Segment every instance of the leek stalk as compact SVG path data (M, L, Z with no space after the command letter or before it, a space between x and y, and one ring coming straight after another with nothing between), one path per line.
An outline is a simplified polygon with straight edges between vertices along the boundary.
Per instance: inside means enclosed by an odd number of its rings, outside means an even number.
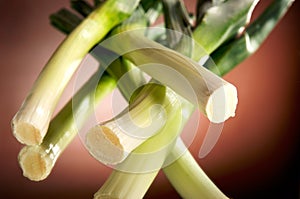
M58 101L65 87L84 57L93 46L97 43L115 26L130 16L130 15L135 9L139 1L135 0L125 1L127 0L108 0L101 6L97 8L73 30L71 34L62 42L50 59L40 74L22 105L12 121L12 125L13 133L19 142L30 145L40 144L42 141L47 131L51 117Z
M132 152L122 165L117 167L118 170L114 170L113 172L101 188L94 196L94 198L143 198L144 195L157 174L159 169L154 169L148 166L153 162L157 162L155 157L147 157L140 159L134 159L135 154ZM181 173L180 177L185 178L185 182L189 182L184 185L179 183L181 187L174 186L184 198L199 198L199 196L219 196L219 198L227 198L209 179L201 169L188 151L184 152L180 150L180 154L177 143L171 154L168 155L168 163L175 166L171 167L166 167L165 173L168 175L176 175L173 171ZM184 108L187 115L182 115L182 125L180 129L183 127L189 116L193 111L193 107L187 102ZM161 139L157 139L157 142L150 142L151 138L146 141L144 145L148 145L152 151L154 146L161 142ZM193 192L181 192L192 183L190 191ZM188 167L186 171L183 165L189 165L193 168ZM185 154L173 163L172 162L176 159L183 154ZM193 172L197 172L197 176L193 176ZM125 172L129 169L133 173ZM194 188L201 187L200 191ZM191 175L185 176L186 172ZM124 165L127 166L124 172ZM167 155L162 155L164 159ZM144 173L134 173L138 171ZM151 139L155 139L156 135ZM150 171L145 173L144 171L148 171L149 169ZM176 125L175 121L172 123ZM140 146L136 149L139 150ZM193 181L190 181L191 177Z
M163 145L159 146L164 146L170 143L170 138L174 140L177 136L171 133L178 133L179 131L175 127L174 131L165 133L161 132L154 136L147 140L145 144L140 145L135 151L133 151L121 166L119 165L117 169L115 169L106 181L99 190L95 193L94 198L142 198L146 192L153 181L162 165L167 153L158 156L160 160L156 161L157 164L150 168L146 166L151 164L146 164L150 159L153 163L153 159L149 158L143 159L138 158L142 156L135 154L139 151L143 153L144 152L149 152L149 148L152 151L154 146L161 142L161 140L164 140ZM137 83L134 81L139 81L140 78L136 78L136 76L127 80L127 87L132 88L136 88ZM119 86L119 88L127 100L130 101L131 94L130 89L123 91L124 87ZM108 72L114 76L119 73L118 68L108 67ZM138 95L142 95L146 95L145 101L151 99L151 94L147 93L145 89L142 89ZM145 85L155 90L160 89L166 90L166 88L161 86ZM159 99L166 95L160 92ZM130 63L132 65L130 62L126 61L122 64ZM131 170L134 169L135 171L131 172L127 170ZM119 30L124 30L124 28L119 28ZM152 94L158 94L156 91ZM173 118L175 114L171 114ZM151 144L147 146L147 142ZM134 99L139 99L138 96ZM140 171L140 174L135 172ZM132 167L134 163L135 167ZM173 108L175 106L170 106ZM144 109L145 107L141 108Z
M126 172L118 171L113 171L112 173L103 185L94 195L94 199L138 199L143 198L146 192L155 178L158 172L158 169L157 171L147 172L149 173L138 174L134 174Z
M177 94L177 98L181 99L179 103L172 108L178 113L174 114L167 118L164 128L156 134L148 139L129 154L125 161L119 164L99 190L95 193L94 198L122 198L126 199L135 198L142 198L153 181L158 172L163 165L166 158L175 145L177 138L183 127L184 118L181 113L183 111L189 111L194 107L189 103L182 99ZM176 93L173 93L174 97L176 97ZM133 187L129 185L136 185ZM172 92L171 90L166 92Z
M148 83L143 87L129 106L129 110L126 109L113 119L102 123L89 130L86 136L86 145L89 151L96 159L105 164L113 165L121 162L136 148L157 132L166 127L167 121L174 117L172 116L177 113L176 105L178 102L176 96L163 86L155 83ZM180 120L175 122L180 123Z
M196 199L200 198L207 199L228 199L228 197L214 184L200 167L192 155L184 145L179 138L176 144L172 151L167 158L177 159L175 161L163 168L163 170L168 179L176 190L183 198Z
M99 79L99 74L95 74L75 95L76 102L70 100L51 122L47 133L43 141L40 145L26 146L21 150L18 157L20 165L23 171L23 175L31 180L38 181L45 179L50 173L56 161L60 155L73 139L77 135L78 131L92 112L95 104L97 104L116 87L116 81L111 77L107 75L103 75L98 84L96 84ZM81 120L74 120L74 115L80 115Z
M215 123L219 123L223 122L229 118L234 116L238 100L237 97L237 91L235 87L190 59L178 53L144 37L141 34L141 30L135 30L131 31L128 31L109 38L100 44L100 48L104 47L117 53L130 60L143 71L163 84L169 87L192 103L198 106L201 112L208 117L209 120ZM99 47L96 47L92 50L97 53ZM187 83L190 89L187 89Z
M217 198L226 198L212 183L203 172L193 159L188 150L183 154L183 155L170 165L164 168L164 171L171 182L179 193L183 198L199 198L200 190L203 197L208 198L213 198L214 195ZM113 173L108 180L99 191L95 195L96 198L100 197L106 198L106 196L111 196L111 198L116 198L121 195L124 199L127 196L131 196L128 198L141 198L144 194L157 174L158 170L153 171L148 173L138 174L134 174L126 172L118 171L113 171ZM176 145L172 152L171 156L175 156L178 152L182 153L180 145ZM227 58L222 60L225 62L229 61L227 56ZM229 66L225 71L229 71L231 66ZM62 138L61 141L63 143L65 138ZM289 2L285 0L280 2ZM65 126L61 123L61 127ZM247 57L251 54L246 54ZM243 60L240 58L239 62ZM278 21L279 19L273 18ZM264 33L269 34L267 31ZM285 8L283 12L286 12ZM260 37L263 39L265 37ZM219 48L218 50L214 52L218 52ZM64 150L62 148L60 151ZM152 136L154 137L158 135ZM287 4L290 5L291 3Z

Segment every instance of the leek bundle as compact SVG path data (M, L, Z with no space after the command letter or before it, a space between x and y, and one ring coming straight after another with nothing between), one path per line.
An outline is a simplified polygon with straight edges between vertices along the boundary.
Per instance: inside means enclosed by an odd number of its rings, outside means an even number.
M94 198L143 198L161 168L173 186L183 198L227 198L209 178L199 166L179 136L194 110L199 109L212 123L221 123L234 116L238 100L236 87L218 76L225 74L256 51L277 23L285 15L293 0L275 0L255 21L248 25L250 18L258 0L236 0L220 1L198 0L196 15L188 13L182 0L149 1L145 0L113 0L101 1L95 0L93 5L83 0L71 0L71 6L78 14L63 8L50 16L51 24L68 35L47 63L12 121L12 131L17 140L26 145L20 152L18 158L24 176L35 181L44 180L51 172L61 154L81 129L98 103L108 94L118 88L129 105L121 113L110 120L102 122L93 127L86 133L85 144L91 155L102 163L113 166L113 172L100 189L95 193ZM91 54L99 63L98 71L94 74L52 120L53 112L65 87L87 53ZM216 64L199 64L202 59L209 56ZM156 25L156 21L160 15L164 15L164 23ZM149 82L145 79L145 73L152 78Z

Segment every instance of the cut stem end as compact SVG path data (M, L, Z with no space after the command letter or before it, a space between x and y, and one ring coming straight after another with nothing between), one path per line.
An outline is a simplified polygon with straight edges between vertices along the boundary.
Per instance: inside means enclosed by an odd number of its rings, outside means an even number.
M20 143L28 145L37 145L41 143L43 139L41 135L41 134L40 130L33 125L29 123L25 122L18 122L13 120L12 124L13 130L13 132L16 138Z
M112 130L107 127L103 126L98 126L98 125L89 130L89 131L86 136L86 145L89 151L96 159L105 164L115 164L119 163L124 160L126 156L125 155L124 151L119 139L112 131Z
M18 157L20 166L23 172L23 175L29 179L35 181L40 181L45 179L50 173L52 169L53 165L53 160L45 153L46 152L39 147L41 146L25 146L20 152Z
M236 87L231 84L227 83L214 91L209 97L206 107L206 114L209 120L214 123L220 123L226 121L229 117L233 117L235 116L235 112L237 105L238 102L237 91Z

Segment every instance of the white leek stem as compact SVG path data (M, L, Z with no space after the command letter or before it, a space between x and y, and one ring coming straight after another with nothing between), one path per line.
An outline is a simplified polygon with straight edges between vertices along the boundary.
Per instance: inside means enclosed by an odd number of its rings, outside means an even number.
M163 86L155 83L146 84L130 105L128 112L126 110L112 120L107 121L92 128L86 135L86 144L91 154L99 161L106 164L116 164L122 162L128 155L130 153L147 139L164 127L166 120L174 114L175 108L179 102L175 94L171 92Z
M50 173L57 159L64 150L74 138L77 134L79 129L83 126L84 122L89 116L93 110L94 105L98 104L102 99L116 87L116 82L112 77L105 75L98 81L100 75L96 74L79 90L73 98L76 101L70 100L51 122L47 133L41 145L25 146L20 152L18 158L24 176L34 181L39 181L45 179ZM80 119L74 120L74 115L80 115Z
M238 101L237 96L237 91L234 86L198 64L194 61L180 54L142 36L143 29L118 34L117 36L113 36L101 43L101 45L117 53L122 55L130 60L142 70L163 84L169 87L195 105L199 106L200 111L206 115L211 122L220 123L235 115L236 106ZM97 48L93 50L97 51Z
M167 118L166 124L163 129L153 136L148 139L142 144L129 154L125 161L118 165L104 184L97 192L94 196L95 199L106 198L139 199L144 197L144 195L158 173L168 155L173 148L177 138L183 127L183 123L187 118L181 114L183 112L192 110L192 105L184 100L183 100L178 96L180 103L173 107L176 112ZM167 92L172 92L169 88Z
M55 52L42 71L39 76L17 114L15 116L12 121L13 135L22 143L29 145L33 145L41 143L47 131L51 117L58 101L65 87L84 57L93 46L98 42L116 25L128 17L137 5L138 1L136 0L130 0L130 2L123 0L109 0L101 6L94 10L63 42Z

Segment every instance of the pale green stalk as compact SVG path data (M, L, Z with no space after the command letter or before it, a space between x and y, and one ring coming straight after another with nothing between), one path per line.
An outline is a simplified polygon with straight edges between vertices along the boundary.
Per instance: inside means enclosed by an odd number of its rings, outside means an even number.
M113 77L118 81L118 87L120 91L125 98L129 100L131 96L137 88L141 87L142 85L147 84L141 71L136 68L130 61L119 55L106 49L97 47L97 50L93 49L90 53L100 62L102 67ZM145 11L139 6L127 20L126 20L120 25L113 29L109 36L116 35L129 30L144 28L148 25L148 20L145 16Z
M136 174L131 173L127 172L118 171L114 170L112 173L102 186L94 195L94 199L139 199L143 198L145 194L156 177L159 170L146 173Z
M184 145L179 138L177 142L170 155L169 153L168 159L176 160L162 169L163 170L168 179L176 190L183 198L196 199L200 198L203 199L227 199L228 197L214 184L200 167L193 157L192 155Z
M61 43L44 68L35 82L29 94L23 103L20 109L13 119L12 124L13 133L20 142L29 145L40 144L42 141L47 131L51 117L58 101L65 87L84 57L94 45L100 41L112 28L130 16L130 15L135 9L139 1L137 0L108 0L101 6L96 9L74 29L70 35Z
M221 78L209 71L192 60L178 53L155 42L150 40L143 36L143 29L138 30L128 31L111 37L102 42L99 47L94 48L95 52L102 46L119 54L133 62L138 67L149 75L172 89L198 107L203 114L207 116L209 120L215 123L220 123L235 115L235 113L237 102L237 91L235 87Z
M164 128L168 119L172 117L172 115L177 113L175 106L178 100L167 91L165 87L156 83L150 83L143 86L143 87L132 102L131 102L129 107L112 119L101 123L90 129L87 133L85 141L89 152L98 160L103 163L106 164L114 165L121 162L136 148L157 132Z
M105 183L94 196L94 198L120 198L124 199L139 198L143 198L144 195L153 181L158 172L162 166L167 156L174 146L177 138L182 129L184 119L181 112L186 108L194 107L190 104L183 101L174 93L169 90L168 92L171 98L175 97L179 99L176 105L173 106L175 113L169 116L166 121L165 126L156 134L148 139L129 154L125 161L118 165Z
M111 77L107 75L102 76L98 84L97 83L99 79L99 74L95 74L73 97L54 118L50 123L48 131L43 141L40 145L26 146L19 152L19 163L23 171L23 175L31 180L38 181L45 179L49 175L59 156L74 138L92 112L95 106L116 87L116 81ZM80 117L80 119L73 119Z

